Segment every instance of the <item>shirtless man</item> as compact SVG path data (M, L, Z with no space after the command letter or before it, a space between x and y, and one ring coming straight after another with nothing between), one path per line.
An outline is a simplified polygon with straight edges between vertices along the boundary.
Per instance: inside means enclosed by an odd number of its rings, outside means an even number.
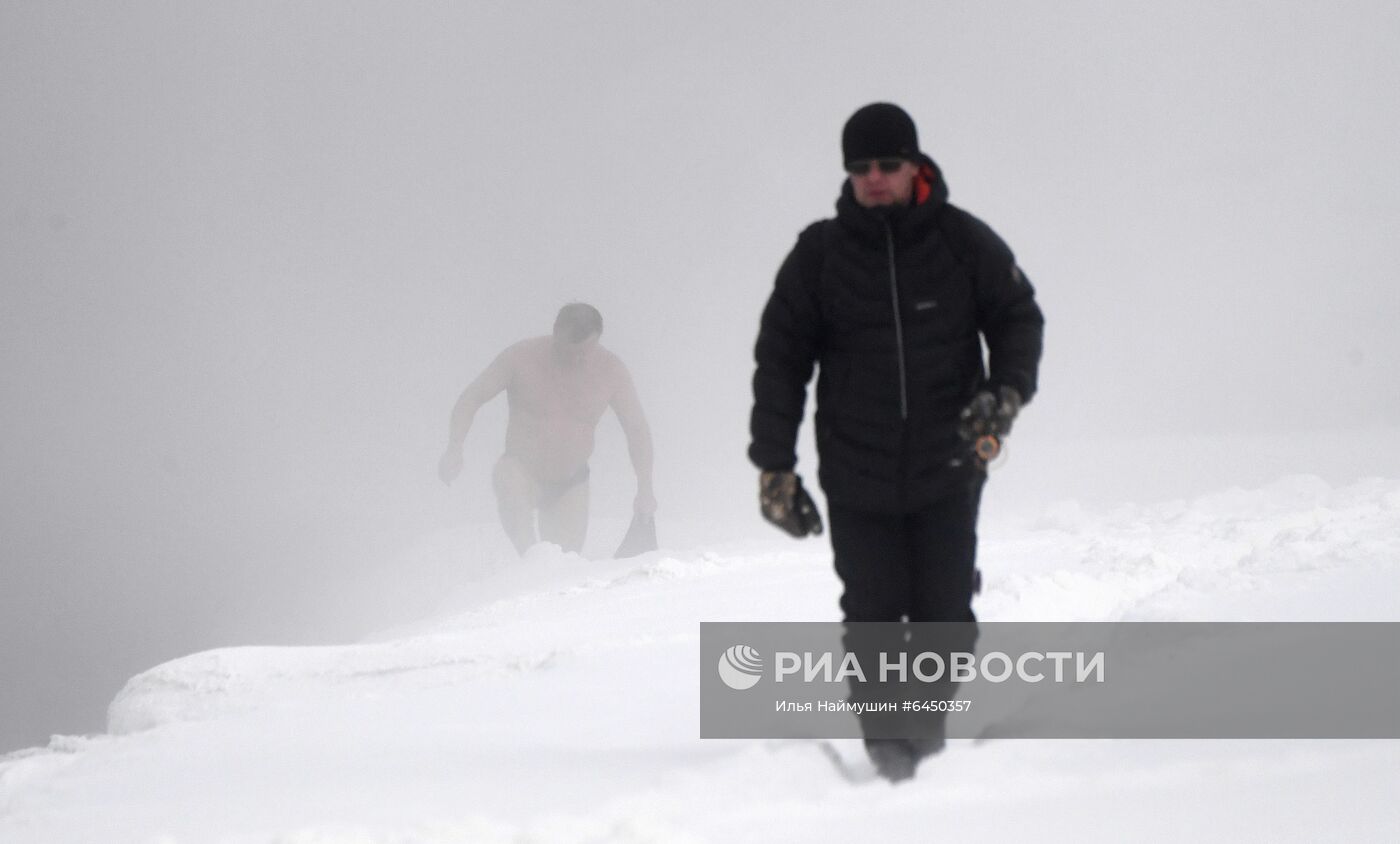
M462 392L450 416L448 445L439 463L440 479L451 485L463 467L462 446L478 409L504 389L509 409L504 455L495 464L493 483L502 525L519 554L541 539L577 553L586 535L589 508L588 461L594 449L594 431L605 409L611 406L622 427L637 480L634 512L648 517L657 509L652 486L653 440L628 370L617 356L598 344L603 322L598 311L590 305L575 302L560 309L551 336L526 339L507 348Z

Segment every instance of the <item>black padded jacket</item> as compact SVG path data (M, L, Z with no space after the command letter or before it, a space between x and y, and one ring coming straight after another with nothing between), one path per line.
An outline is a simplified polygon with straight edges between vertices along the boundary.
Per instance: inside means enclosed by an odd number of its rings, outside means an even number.
M795 445L814 365L818 365L816 425L820 483L829 500L873 512L911 512L927 507L956 485L974 478L983 470L957 432L959 413L980 389L1012 386L1028 403L1036 391L1044 321L1032 288L1006 244L985 223L949 203L947 186L935 162L924 158L914 203L899 208L867 209L856 203L848 180L836 204L837 216L809 225L783 263L762 316L755 354L749 459L761 469L793 469L796 462Z

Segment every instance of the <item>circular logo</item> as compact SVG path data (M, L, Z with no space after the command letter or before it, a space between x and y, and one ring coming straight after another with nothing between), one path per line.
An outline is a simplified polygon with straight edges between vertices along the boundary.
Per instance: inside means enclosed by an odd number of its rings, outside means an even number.
M721 655L718 665L719 675L726 685L735 690L748 690L761 680L763 664L762 657L754 648L746 645L737 645L729 648Z

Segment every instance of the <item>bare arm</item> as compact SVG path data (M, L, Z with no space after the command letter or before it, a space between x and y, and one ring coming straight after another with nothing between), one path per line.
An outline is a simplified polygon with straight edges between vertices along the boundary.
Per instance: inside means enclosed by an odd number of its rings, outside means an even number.
M632 379L626 368L619 361L616 387L610 404L616 414L627 441L629 454L637 480L637 494L633 505L636 512L650 515L656 508L652 478L653 462L653 444L650 430Z
M466 387L458 398L451 413L449 421L448 443L439 465L439 473L444 483L452 483L462 469L462 447L477 412L483 405L509 386L513 371L513 357L511 349L503 352L470 384Z

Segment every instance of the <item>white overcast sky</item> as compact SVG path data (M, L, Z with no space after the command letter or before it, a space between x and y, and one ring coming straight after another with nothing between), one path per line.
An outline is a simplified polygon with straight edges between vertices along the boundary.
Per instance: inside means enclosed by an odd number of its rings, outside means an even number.
M224 643L316 641L363 632L336 596L345 579L372 578L414 538L492 515L483 477L499 449L502 409L484 413L467 446L469 484L449 494L433 476L452 399L502 346L548 329L556 308L573 298L597 304L607 321L603 341L632 366L656 434L661 511L752 495L745 456L751 341L774 271L803 225L828 214L840 186L839 126L870 100L894 100L916 117L923 147L944 167L955 202L987 220L1015 249L1048 317L1042 393L1023 420L1021 449L1052 448L1059 438L1362 428L1400 424L1400 261L1392 244L1400 218L1399 6L1387 2L739 3L0 2L0 749L101 726L102 707L125 677L160 660Z

